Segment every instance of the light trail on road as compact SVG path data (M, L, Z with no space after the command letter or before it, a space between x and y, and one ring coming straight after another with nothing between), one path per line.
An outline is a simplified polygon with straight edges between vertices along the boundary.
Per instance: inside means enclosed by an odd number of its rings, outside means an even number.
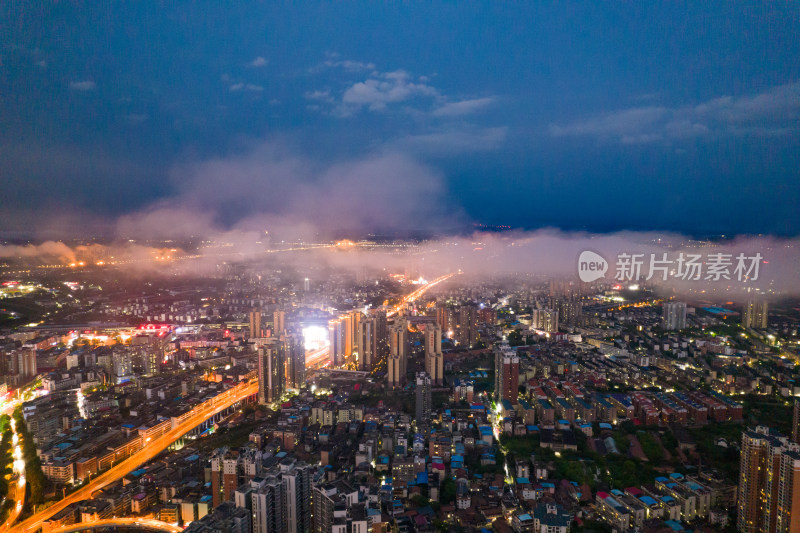
M143 518L115 518L90 522L85 522L74 524L60 528L50 530L49 533L76 533L90 529L97 529L105 527L128 527L135 526L144 529L155 531L162 531L172 533L178 533L184 531L179 526L153 519Z
M258 384L256 380L248 383L242 383L204 402L188 412L189 416L172 429L163 435L152 440L141 450L102 473L92 481L51 506L8 530L15 533L30 533L39 529L43 522L70 505L91 498L93 493L120 479L143 464L154 458L173 443L209 418L248 397L258 393Z

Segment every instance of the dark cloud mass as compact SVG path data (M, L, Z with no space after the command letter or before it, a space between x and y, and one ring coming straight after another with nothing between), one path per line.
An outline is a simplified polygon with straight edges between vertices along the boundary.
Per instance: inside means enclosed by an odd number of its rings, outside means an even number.
M270 232L291 237L322 238L349 235L362 235L372 232L407 232L438 227L451 227L461 221L459 209L445 208L444 178L441 173L398 153L382 153L361 159L320 165L277 145L265 143L256 146L241 155L206 160L176 167L171 174L176 195L158 201L142 211L121 217L118 224L118 235L127 237L176 239L227 231Z
M578 10L562 6L512 5L342 5L335 8L245 1L234 6L139 3L88 6L78 3L31 7L10 1L0 9L0 237L43 241L101 235L109 241L200 238L230 242L245 249L264 239L328 239L376 234L433 237L432 247L467 234L478 224L508 226L534 232L515 237L536 244L534 258L505 249L493 267L538 263L572 249L572 243L634 234L633 242L655 232L696 237L724 234L798 236L800 230L800 9L796 3L759 5L745 12L734 5L592 5ZM50 243L47 249L12 248L5 254L69 258Z

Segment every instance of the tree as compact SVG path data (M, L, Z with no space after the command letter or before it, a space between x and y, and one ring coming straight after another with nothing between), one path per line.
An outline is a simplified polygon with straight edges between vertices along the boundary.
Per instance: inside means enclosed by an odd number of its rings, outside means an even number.
M449 504L455 502L456 492L456 485L455 481L451 477L447 477L442 484L440 500L442 504Z

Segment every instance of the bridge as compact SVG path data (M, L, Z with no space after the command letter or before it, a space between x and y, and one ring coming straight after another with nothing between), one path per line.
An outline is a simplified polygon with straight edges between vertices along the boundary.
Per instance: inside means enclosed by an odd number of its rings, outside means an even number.
M256 380L240 383L240 384L200 404L180 417L170 430L157 437L150 438L145 447L97 476L94 480L44 510L39 512L8 530L14 533L32 533L41 528L43 523L70 505L91 498L93 493L120 479L141 465L153 459L177 440L211 417L237 403L258 393L258 384Z
M76 533L87 531L118 528L128 530L155 531L159 532L178 533L182 531L179 526L153 519L143 518L116 518L75 524L55 529L51 529L48 533Z

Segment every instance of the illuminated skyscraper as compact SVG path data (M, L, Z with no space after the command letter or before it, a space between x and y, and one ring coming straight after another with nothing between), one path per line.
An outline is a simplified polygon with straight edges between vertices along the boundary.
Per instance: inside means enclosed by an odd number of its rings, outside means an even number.
M768 302L761 300L748 300L743 307L742 316L742 326L746 328L761 329L766 329L768 325Z
M792 441L800 445L800 399L796 398L793 404L792 434Z
M298 389L302 387L305 382L305 352L304 339L302 335L282 335L279 347L281 351L285 366L285 371L286 387L291 388Z
M519 358L515 351L510 348L507 343L495 348L495 396L498 402L504 400L509 400L512 404L516 404L518 400L519 388Z
M441 385L443 381L443 356L441 347L442 331L438 324L425 324L425 370L434 384Z
M531 320L531 328L537 330L548 332L557 332L559 328L559 315L557 310L549 309L533 309Z
M674 302L666 302L663 304L662 319L663 326L665 330L681 330L687 328L687 306L685 302Z
M745 533L787 533L800 531L800 446L766 427L760 425L754 430L748 430L742 436L738 498L737 529Z
M262 336L261 323L261 311L254 310L249 313L249 328L251 338L259 338Z
M260 404L270 404L278 400L284 391L285 383L285 362L283 357L284 351L279 347L277 342L272 342L258 348L258 367L259 389L258 399Z
M574 297L567 298L551 298L550 307L558 311L559 325L565 324L571 326L579 325L582 313L582 302Z
M356 358L358 350L358 346L359 324L363 316L359 311L352 311L341 315L337 318L329 321L329 340L331 360L334 366L351 366L354 370L357 366Z
M477 342L478 336L478 310L477 305L470 303L460 305L457 311L457 323L455 326L455 339L458 344L467 347L471 347Z
M16 352L16 370L19 375L24 378L36 376L38 370L37 365L37 353L35 348L31 347L24 347Z
M329 353L332 366L337 367L341 366L344 361L344 356L345 334L343 322L341 319L337 318L329 321Z
M275 311L273 314L273 330L272 335L278 337L284 334L286 329L285 316L285 311Z
M416 389L415 393L416 407L416 422L418 428L429 428L431 417L431 386L432 384L430 376L425 372L418 372L416 375Z
M359 322L357 335L358 353L358 357L357 366L359 371L367 371L371 370L376 358L377 344L377 338L375 332L376 326L374 317L365 317Z
M389 353L387 363L387 375L388 385L392 388L396 388L400 386L405 379L406 375L407 361L407 325L406 320L402 317L398 317L389 329Z

